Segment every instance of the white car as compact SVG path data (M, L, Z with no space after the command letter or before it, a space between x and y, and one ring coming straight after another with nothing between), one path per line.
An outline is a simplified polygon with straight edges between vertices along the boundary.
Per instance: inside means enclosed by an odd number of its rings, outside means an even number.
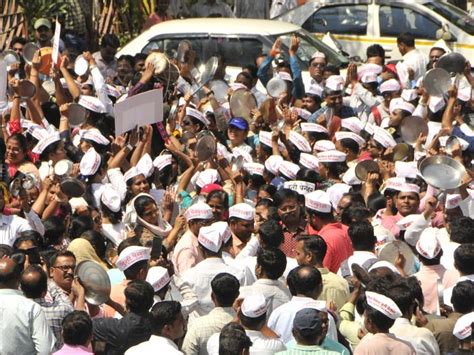
M312 33L318 38L329 32L342 46L343 50L353 57L357 56L365 60L367 47L375 43L382 45L388 52L391 59L400 59L401 55L397 49L396 38L401 32L408 32L414 35L416 39L416 47L428 55L430 49L439 38L445 39L452 50L462 54L471 61L474 56L474 19L466 12L444 1L434 0L341 0L311 0L305 4L291 10L276 19L293 23Z
M339 54L298 26L288 23L270 20L215 18L196 18L190 19L167 21L155 25L124 46L116 55L117 59L122 55L134 55L138 53L147 53L153 50L159 49L171 57L175 55L179 42L185 39L191 42L201 63L205 62L209 57L219 54L224 56L227 67L226 72L233 80L244 65L254 64L257 56L267 54L278 37L282 38L282 52L287 53L290 39L293 34L300 38L300 46L297 54L301 70L303 71L303 80L307 85L310 80L308 69L309 60L316 51L324 52L330 64L342 69L347 67L349 62L347 58Z

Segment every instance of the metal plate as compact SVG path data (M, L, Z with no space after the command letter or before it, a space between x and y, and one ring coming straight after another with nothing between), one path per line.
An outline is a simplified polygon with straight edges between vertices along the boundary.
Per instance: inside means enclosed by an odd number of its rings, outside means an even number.
M38 45L32 42L28 42L30 43L26 43L23 48L23 57L26 63L30 65L31 65L33 59L35 54L40 48Z
M202 162L206 161L212 157L215 154L216 150L216 142L215 138L211 135L202 135L204 136L198 138L198 141L197 141L195 150L198 158L200 162Z
M57 162L54 167L54 174L61 177L65 177L70 175L72 168L73 164L70 160L66 159L64 159Z
M403 255L406 261L405 263L404 270L407 275L412 274L414 270L415 260L415 256L408 244L402 241L398 240L397 241L393 241L386 244L382 247L378 255L379 259L387 261L394 264L397 258L399 253Z
M221 80L211 80L209 84L209 89L213 91L215 99L221 104L227 101L228 94L229 88L230 88L228 84Z
M176 60L180 63L186 63L189 59L189 54L191 50L192 52L192 46L191 42L187 40L184 40L179 43L176 55Z
M200 81L201 85L208 83L214 76L217 70L218 66L218 58L214 56L213 56L209 58L204 67L204 69L201 74Z
M34 84L28 80L21 80L19 84L19 94L22 98L26 99L27 98L32 98L36 93L36 88Z
M428 157L422 160L419 166L419 170L421 175L426 182L436 188L445 190L458 188L461 184L461 180L466 173L464 166L457 161L447 156L436 155L438 156L434 156Z
M84 183L78 179L76 178L66 178L62 180L60 184L60 188L63 193L70 198L79 197L81 197L85 192L86 187Z
M89 68L89 64L87 60L81 55L79 55L76 59L74 65L74 72L79 76L86 74Z
M370 160L365 160L358 163L355 168L355 174L358 179L363 182L367 180L367 175L372 172L376 172L379 173L380 171L379 166L376 161Z
M241 170L243 166L244 162L244 158L242 155L236 156L238 157L233 156L231 162L231 167L232 171L236 172Z
M19 64L20 62L20 58L16 52L12 50L4 50L0 55L0 59L4 61L7 67L8 67L14 64Z
M110 280L104 268L94 261L84 260L78 264L75 270L75 275L78 276L85 290L85 298L88 303L95 305L100 305L106 302L110 298L111 285Z
M86 115L86 109L80 105L75 103L71 103L69 106L68 111L69 117L69 123L73 126L77 126L83 123L84 123Z
M455 52L451 52L440 57L437 63L437 68L441 68L445 70L451 74L463 74L466 63L466 58L462 54Z
M451 84L451 77L448 71L441 68L435 68L428 71L425 75L423 81L423 85L430 96L442 96L446 93L448 89Z
M404 142L414 146L420 134L428 135L428 126L424 119L420 117L416 116L408 116L403 119L400 125L400 135Z
M154 67L154 74L157 75L163 72L164 72L167 67L169 62L167 57L164 53L158 52L153 52L148 55L148 56L145 61L145 65L148 65L148 63L152 63Z
M241 117L245 119L250 122L251 120L251 111L257 108L257 102L254 96L251 92L247 90L241 89L234 91L229 101L229 103L233 118L234 117Z
M281 94L287 91L288 87L285 81L279 77L275 77L271 79L268 82L266 87L268 94L274 98L279 98Z
M460 144L459 141L456 136L451 136L447 139L446 143L445 150L448 155L452 155L452 153L456 145L458 145L460 148Z
M405 161L410 155L412 148L411 146L406 143L398 143L393 149L393 161Z

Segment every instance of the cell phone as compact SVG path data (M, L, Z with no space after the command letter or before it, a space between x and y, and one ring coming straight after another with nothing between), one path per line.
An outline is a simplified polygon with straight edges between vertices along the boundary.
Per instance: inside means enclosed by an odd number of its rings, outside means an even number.
M157 236L153 237L152 246L150 257L152 259L159 259L162 253L162 238L160 237L155 237Z
M26 250L25 249L25 254L28 256L30 264L41 264L41 258L39 253L39 249L37 247L33 247Z

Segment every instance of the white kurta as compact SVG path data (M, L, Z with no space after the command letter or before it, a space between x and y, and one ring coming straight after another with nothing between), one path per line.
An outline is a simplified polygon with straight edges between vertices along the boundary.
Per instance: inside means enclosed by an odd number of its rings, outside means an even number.
M411 324L408 319L402 318L396 319L394 324L389 331L400 339L410 342L415 349L417 355L436 355L440 354L439 346L432 332L426 328L418 327Z

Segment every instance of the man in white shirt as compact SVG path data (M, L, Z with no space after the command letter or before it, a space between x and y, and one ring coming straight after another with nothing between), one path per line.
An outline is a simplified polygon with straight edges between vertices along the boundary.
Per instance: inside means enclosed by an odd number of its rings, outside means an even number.
M165 354L174 355L183 354L178 348L174 341L184 336L185 332L185 324L186 322L181 311L181 306L179 302L173 301L162 301L154 305L151 310L151 321L153 332L149 340L132 347L127 350L125 354L128 355L135 355L150 354L159 351Z
M416 349L416 354L435 355L440 354L439 346L432 332L426 328L412 325L410 321L416 309L417 305L415 302L415 293L410 287L409 283L406 279L400 278L398 280L391 284L389 290L388 289L389 296L399 308L402 314L402 316L396 319L390 330L390 332L402 340L409 342Z
M15 215L11 215L7 216L0 213L0 244L4 244L12 246L17 238L21 232L22 232L34 229L30 225L26 219L20 217ZM0 195L0 211L3 211L5 204L4 196L2 192Z
M326 311L326 301L316 301L322 291L322 280L321 273L315 268L311 266L298 266L289 273L287 280L290 291L293 296L290 301L274 310L269 319L268 326L278 334L285 343L293 339L292 331L293 321L296 313L303 308L314 308L322 311ZM328 337L337 341L337 334L335 322L333 317L329 314L329 322Z
M20 269L14 260L6 258L0 260L0 312L2 319L0 326L1 337L0 338L0 354L36 354L43 355L50 354L56 341L50 328L45 314L40 305L22 295L21 291L18 290L20 278Z
M203 252L204 260L182 274L183 281L188 283L194 291L198 297L200 305L197 311L192 313L193 319L197 316L202 316L208 314L214 307L214 303L209 285L216 275L220 273L227 273L236 277L242 287L245 283L245 276L243 271L231 266L227 265L222 258L222 242L221 233L214 223L213 225L201 228L199 232L198 241L199 245L198 248Z
M403 57L403 63L405 67L408 71L413 71L414 75L412 80L416 80L421 77L425 74L428 61L428 57L423 53L415 47L415 38L412 34L408 33L401 33L397 38L397 44L399 51ZM409 87L409 83L405 79L405 87Z
M188 355L207 355L207 343L212 334L220 332L224 326L235 318L236 314L232 306L239 294L239 282L235 277L227 273L220 273L214 277L210 283L212 292L211 297L214 303L215 307L209 314L195 320L189 328L184 339L182 348L184 353Z

